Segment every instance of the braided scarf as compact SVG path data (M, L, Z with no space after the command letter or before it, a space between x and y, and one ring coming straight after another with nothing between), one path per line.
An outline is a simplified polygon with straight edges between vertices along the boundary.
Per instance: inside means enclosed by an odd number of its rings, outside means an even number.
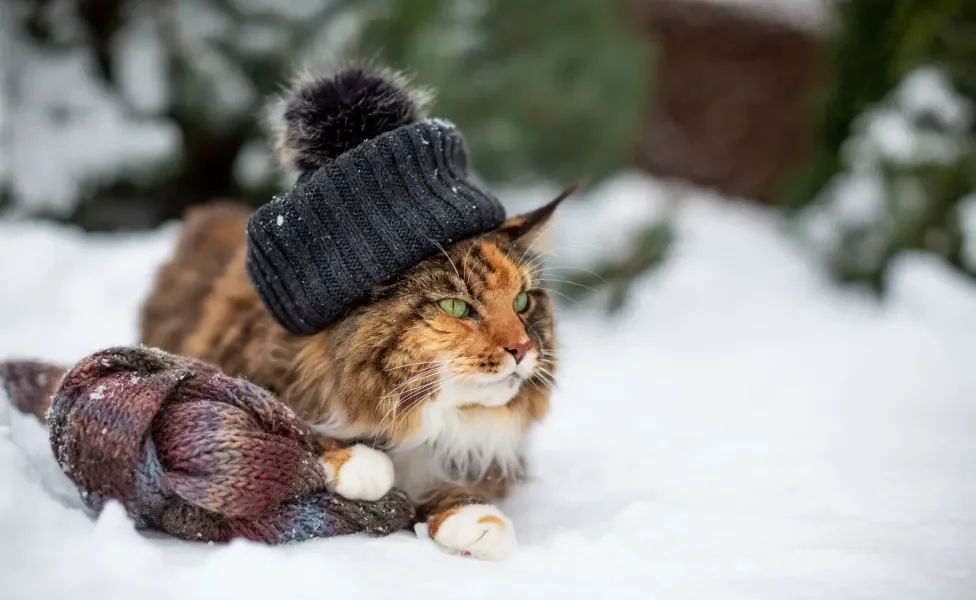
M377 502L351 501L327 492L325 474L318 460L321 450L312 430L269 392L244 380L228 377L209 364L143 347L117 347L88 356L63 375L56 366L33 362L0 362L0 389L5 389L15 408L49 420L51 445L59 465L78 488L85 503L97 512L107 500L118 500L138 526L160 530L185 540L222 541L239 538L276 544L362 532L373 535L386 535L410 525L415 514L405 494L395 489Z

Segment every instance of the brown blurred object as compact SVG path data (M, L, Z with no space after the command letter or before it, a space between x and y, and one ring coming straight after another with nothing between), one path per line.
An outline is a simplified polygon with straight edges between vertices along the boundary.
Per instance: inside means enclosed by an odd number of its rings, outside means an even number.
M724 194L773 203L777 185L789 171L810 159L809 101L823 77L824 63L818 23L802 23L769 13L755 2L734 7L702 0L643 0L643 24L658 48L656 89L641 125L636 162L642 168L658 176L688 180L697 185L716 189ZM766 7L786 6L769 1Z

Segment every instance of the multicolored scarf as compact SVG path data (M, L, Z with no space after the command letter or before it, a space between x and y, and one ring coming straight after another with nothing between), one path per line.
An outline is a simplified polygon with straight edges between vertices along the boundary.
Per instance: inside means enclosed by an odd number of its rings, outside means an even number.
M120 502L138 526L160 530L185 540L226 541L236 537L276 544L362 532L372 535L386 535L411 525L414 515L411 503L399 489L374 502L346 500L327 491L325 474L318 460L322 449L313 431L269 392L243 379L233 378L200 361L144 347L116 347L86 357L66 373L55 365L27 361L0 363L0 386L19 410L49 421L51 446L61 468L77 486L85 503L97 512L108 499Z

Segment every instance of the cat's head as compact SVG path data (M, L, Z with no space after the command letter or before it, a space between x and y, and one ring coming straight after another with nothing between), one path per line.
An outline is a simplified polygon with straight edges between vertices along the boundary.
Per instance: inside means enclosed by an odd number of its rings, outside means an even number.
M280 104L277 147L282 166L301 172L293 189L257 210L248 225L248 271L268 310L285 329L300 336L292 370L299 376L303 397L329 396L323 403L340 403L344 421L381 429L382 419L433 404L461 410L504 408L534 389L547 396L555 364L552 301L542 282L537 240L559 204L577 188L572 186L539 210L506 221L500 201L471 180L464 138L453 124L437 119L423 119L426 95L409 87L401 76L352 66L328 76L303 79ZM321 414L336 415L336 407Z
M543 281L540 249L536 248L539 237L557 206L569 194L565 194L534 212L508 220L495 231L448 247L443 252L418 264L397 281L376 290L373 305L398 315L396 321L403 330L395 339L395 345L385 359L384 368L409 370L414 376L437 375L427 382L431 391L452 392L450 400L458 404L505 405L528 381L545 382L551 378L555 360L552 299ZM421 393L424 388L418 388L413 394Z
M526 425L544 414L556 369L553 299L543 280L541 236L557 206L577 187L572 186L551 202L533 212L509 219L494 231L453 244L411 268L394 281L376 287L369 301L321 334L309 339L300 355L302 372L317 375L326 371L342 382L343 409L361 434L399 438L409 435L411 428L419 428L424 406L465 411L493 409L501 417L516 417Z

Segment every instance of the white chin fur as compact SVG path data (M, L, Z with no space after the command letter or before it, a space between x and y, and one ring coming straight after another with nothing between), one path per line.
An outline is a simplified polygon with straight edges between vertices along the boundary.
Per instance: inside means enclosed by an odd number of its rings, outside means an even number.
M533 375L538 359L538 352L535 350L529 350L521 362L516 365L515 370L523 379L527 379ZM511 361L514 362L514 357Z
M516 364L514 357L506 356L506 366L497 373L468 376L453 376L443 368L439 375L442 382L437 397L432 401L442 406L456 407L478 405L489 407L503 406L513 399L526 379L532 375L538 359L538 353L534 350L530 350L520 363Z
M522 383L521 379L509 375L501 378L494 378L488 382L472 381L459 381L455 378L442 378L442 383L437 395L431 402L445 408L456 408L475 405L490 407L503 406L512 400L518 392Z

